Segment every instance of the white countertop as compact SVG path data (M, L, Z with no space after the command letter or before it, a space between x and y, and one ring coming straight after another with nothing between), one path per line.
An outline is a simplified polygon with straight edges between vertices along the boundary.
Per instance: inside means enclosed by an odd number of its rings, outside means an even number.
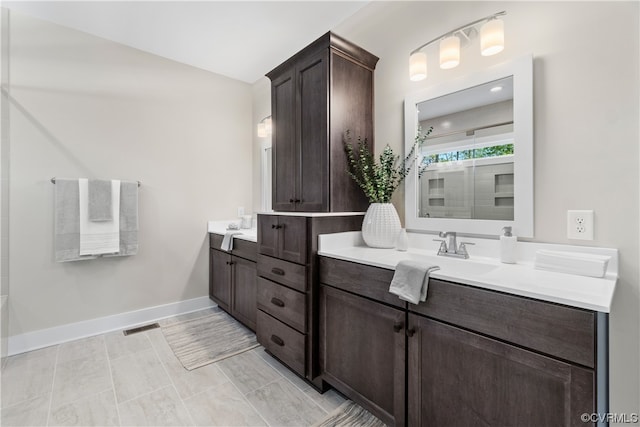
M269 212L259 212L256 214L268 215L291 216L314 217L322 217L345 216L350 216L365 215L366 212L286 212L273 211Z
M409 259L440 266L440 270L431 273L430 277L474 286L600 312L610 312L611 304L617 280L618 254L616 249L522 242L518 242L518 264L502 264L497 257L499 246L499 240L458 237L458 241L475 242L475 246L468 246L470 256L468 260L436 256L439 243L431 241L436 235L409 233L410 250L403 252L392 249L380 249L367 247L362 240L360 232L349 232L319 236L319 255L388 269L394 270L399 261ZM535 251L541 249L559 250L606 255L611 257L604 279L534 269L533 262Z
M245 229L229 230L227 226L231 223L235 223L240 224L239 218L234 220L218 221L209 221L207 229L208 229L208 233L212 233L222 235L229 231L238 232L242 234L237 234L232 237L235 239L240 239L249 241L253 242L257 242L257 226L255 225L255 221L252 223L253 227L249 229Z

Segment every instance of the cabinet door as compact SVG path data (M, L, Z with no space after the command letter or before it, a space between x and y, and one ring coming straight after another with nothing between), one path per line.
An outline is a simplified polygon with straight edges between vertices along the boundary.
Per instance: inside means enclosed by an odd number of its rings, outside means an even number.
M297 196L296 211L321 212L329 210L328 135L328 50L324 49L296 65L296 79L298 95L296 106L297 126L297 143L300 168L297 178Z
M251 329L255 331L256 323L257 301L257 272L256 263L240 258L234 256L232 259L232 291L233 293L231 314Z
M326 286L320 286L320 364L324 380L352 399L364 406L388 425L404 426L405 414L405 345L406 341L404 323L405 313L400 310Z
M231 293L231 268L230 270L231 255L222 251L214 250L210 250L210 264L211 268L210 275L210 296L220 307L226 311L230 311Z
M279 235L278 222L278 216L270 215L258 215L258 253L274 257L278 257L278 240Z
M494 426L585 426L580 419L581 414L594 412L594 372L464 330L409 313L408 342L408 426L452 426L471 425Z
M307 218L295 216L278 216L279 237L278 249L278 258L300 264L307 264Z
M272 157L273 161L272 168L273 172L272 193L272 208L276 211L295 211L296 189L296 179L299 167L296 151L295 116L296 89L294 78L294 70L292 69L272 81Z

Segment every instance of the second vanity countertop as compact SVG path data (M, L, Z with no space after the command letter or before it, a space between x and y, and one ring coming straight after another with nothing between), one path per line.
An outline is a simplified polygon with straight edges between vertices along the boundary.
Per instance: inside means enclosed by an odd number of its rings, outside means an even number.
M242 233L240 234L236 234L232 237L235 239L240 239L249 241L253 242L257 242L257 226L254 225L251 229L244 229L230 230L227 228L230 223L240 223L240 220L229 220L225 221L208 221L208 233L212 233L221 235L225 235L228 231L232 231Z
M429 275L433 278L444 280L575 307L609 313L617 279L618 267L618 250L588 247L524 242L518 242L518 264L502 264L497 257L500 242L496 240L457 237L459 241L472 242L475 246L469 246L470 258L466 260L437 256L438 243L430 241L436 236L409 233L410 250L403 252L392 249L381 249L367 247L362 240L360 231L319 236L319 255L392 270L402 260L414 260L441 267ZM606 255L611 257L604 279L535 269L533 265L535 251L540 249L577 252Z

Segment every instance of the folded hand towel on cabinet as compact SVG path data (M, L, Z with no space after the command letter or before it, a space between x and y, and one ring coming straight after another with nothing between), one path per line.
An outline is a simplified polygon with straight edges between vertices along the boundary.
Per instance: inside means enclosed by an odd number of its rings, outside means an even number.
M65 179L57 178L55 188L55 222L54 229L55 239L55 260L58 262L74 261L88 259L94 259L96 256L80 256L79 252L80 244L79 211L79 184L77 179Z
M389 290L389 292L399 296L399 298L410 303L417 304L421 301L425 301L427 296L429 273L440 268L434 265L427 265L413 261L400 261L397 265Z
M95 222L89 221L88 212L88 179L78 179L79 197L80 251L80 255L95 255L117 253L120 248L120 227L119 223L120 201L120 180L115 180L111 181L111 195L112 221L107 221Z
M233 249L233 236L236 235L243 234L242 232L236 231L227 231L224 236L222 241L221 248L222 250L229 251Z
M88 219L93 222L110 221L113 219L112 203L112 182L107 180L98 180L88 179Z

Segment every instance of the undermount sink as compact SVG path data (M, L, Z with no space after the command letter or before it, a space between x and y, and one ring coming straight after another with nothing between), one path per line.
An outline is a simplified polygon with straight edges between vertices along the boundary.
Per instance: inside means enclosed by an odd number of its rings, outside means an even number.
M439 266L441 268L437 271L444 274L450 274L458 276L475 276L488 273L498 268L500 266L494 264L478 262L467 259L462 259L448 258L441 256L436 256L415 254L407 253L402 256L400 260L410 260L422 263Z

